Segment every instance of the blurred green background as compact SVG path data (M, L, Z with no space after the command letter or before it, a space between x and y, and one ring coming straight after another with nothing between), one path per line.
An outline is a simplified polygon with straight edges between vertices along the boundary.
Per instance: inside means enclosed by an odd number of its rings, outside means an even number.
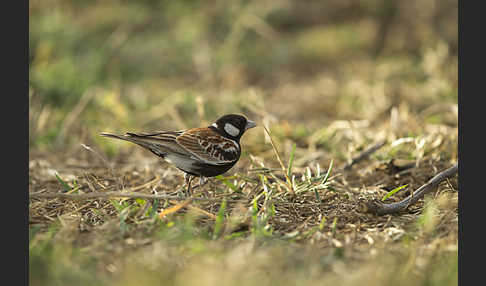
M334 119L373 119L405 100L418 112L439 101L457 102L458 2L450 0L422 0L400 1L379 0L357 1L343 0L313 1L261 0L257 1L225 0L199 1L159 1L151 0L129 1L87 1L45 0L29 2L29 62L30 150L54 150L80 143L112 144L97 138L100 131L116 131L197 127L227 112L238 112L261 118L268 113L281 120L289 120L297 128L319 128ZM442 122L446 120L436 113L426 120Z

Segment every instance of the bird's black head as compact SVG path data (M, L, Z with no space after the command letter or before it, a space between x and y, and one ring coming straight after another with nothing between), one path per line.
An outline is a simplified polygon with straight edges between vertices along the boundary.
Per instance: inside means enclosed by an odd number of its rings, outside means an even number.
M221 117L214 123L211 126L219 131L222 135L229 138L239 140L245 131L256 126L256 123L252 121L241 115L235 114L228 114Z

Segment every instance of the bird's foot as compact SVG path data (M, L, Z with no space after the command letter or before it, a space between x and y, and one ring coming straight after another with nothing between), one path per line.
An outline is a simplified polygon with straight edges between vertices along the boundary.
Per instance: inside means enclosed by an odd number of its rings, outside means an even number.
M193 176L186 173L185 172L184 176L186 188L185 193L186 197L190 197L192 194L191 183L194 178Z
M208 192L209 191L207 191L201 188L210 180L208 178L201 176L199 176L199 184L197 186L204 194L206 198L209 198L210 196Z

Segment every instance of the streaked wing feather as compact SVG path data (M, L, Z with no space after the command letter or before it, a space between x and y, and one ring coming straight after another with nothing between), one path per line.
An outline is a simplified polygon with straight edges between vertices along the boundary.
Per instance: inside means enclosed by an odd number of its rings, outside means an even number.
M178 136L176 140L180 145L197 157L209 164L216 165L221 165L234 162L239 159L238 145L235 141L222 137L213 130L205 128L194 128L196 129L191 129Z

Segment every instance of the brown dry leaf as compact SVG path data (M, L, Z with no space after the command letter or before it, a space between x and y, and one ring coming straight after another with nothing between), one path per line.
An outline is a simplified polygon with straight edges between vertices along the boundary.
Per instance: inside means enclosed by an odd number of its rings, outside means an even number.
M168 215L169 214L177 212L180 209L187 206L188 204L192 202L192 198L190 198L181 203L173 206L169 208L164 210L159 214L159 218L162 218Z

